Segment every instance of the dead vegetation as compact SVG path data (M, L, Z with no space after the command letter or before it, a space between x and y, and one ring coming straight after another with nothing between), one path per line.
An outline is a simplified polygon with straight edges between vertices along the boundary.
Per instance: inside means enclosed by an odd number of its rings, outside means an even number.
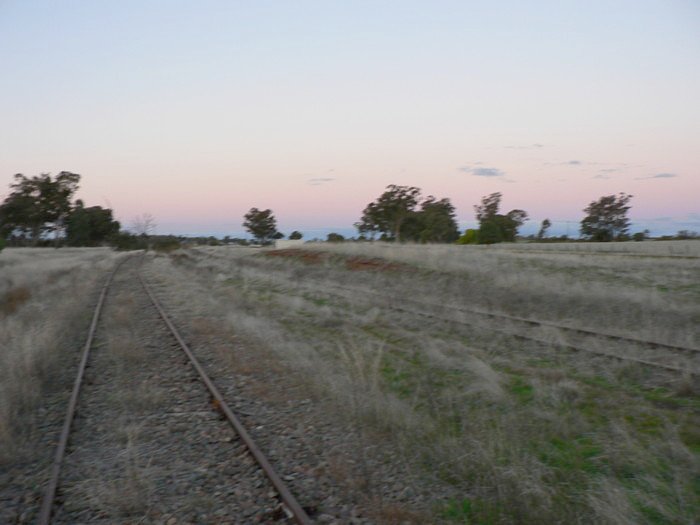
M106 249L5 249L0 255L0 332L2 336L0 358L0 464L34 457L36 453L32 445L36 441L37 410L59 375L60 367L73 365L83 342L71 339L84 331L89 323L90 299L98 283L114 263L115 255Z
M319 396L332 399L344 416L371 439L389 443L418 476L435 484L432 521L495 523L542 523L591 521L605 523L690 523L700 508L696 480L700 472L698 429L700 421L696 379L595 355L562 351L556 343L569 337L553 328L542 329L538 336L551 344L527 342L492 330L493 325L478 320L462 325L440 315L445 307L477 306L499 311L675 343L698 344L697 328L700 268L689 258L624 258L624 254L559 254L493 250L462 251L430 246L331 246L310 258L297 252L267 257L256 250L215 248L188 251L187 257L154 259L151 275L186 299L200 319L227 327L239 337L272 351L281 365L295 370ZM411 268L411 272L348 271L347 257L358 258ZM425 317L403 307L408 299L423 301ZM585 341L607 351L607 341ZM453 489L462 496L448 496Z

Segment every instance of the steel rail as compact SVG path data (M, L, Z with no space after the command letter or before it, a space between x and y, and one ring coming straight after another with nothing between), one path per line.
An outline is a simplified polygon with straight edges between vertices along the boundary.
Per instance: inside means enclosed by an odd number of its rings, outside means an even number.
M548 321L527 318L505 314L490 312L484 310L419 301L406 298L398 299L405 304L412 304L419 307L428 306L461 313L478 315L495 319L501 319L513 321L534 326L541 326L559 329L565 331L598 337L600 338L620 341L624 341L656 348L663 348L671 350L683 352L700 353L700 348L688 347L648 340L627 336L612 334L581 328L567 326ZM365 293L383 297L381 293L373 290L364 290ZM336 286L337 289L349 292L353 291L345 287Z
M93 315L86 340L71 394L66 414L53 461L49 481L44 494L37 523L39 525L49 525L54 503L62 465L75 413L84 375L97 326L105 299L114 276L117 271L130 256L126 256L116 264L103 285Z
M548 341L534 337L521 334L516 334L506 330L495 328L486 328L487 330L512 337L515 339L530 341L545 345L551 345L568 350L593 354L624 361L632 362L646 366L664 369L676 372L687 373L694 376L700 376L700 370L689 369L655 362L642 359L599 351L572 344ZM399 307L394 306L393 309L440 320L474 327L476 323L472 323L462 320L450 319L435 315Z
M180 334L139 272L138 278L154 306L174 337L177 341L213 397L230 424L246 446L251 454L258 463L278 493L284 506L299 525L310 525L311 521L307 514L278 475L266 457L253 440L243 425L230 408L217 388Z
M545 321L540 321L502 314L493 313L477 310L428 303L402 298L401 300L404 305L409 304L416 306L429 306L443 308L454 312L475 314L497 319L511 320L532 325L544 326L561 329L567 331L616 340L627 341L645 345L683 351L700 352L700 349L689 347L683 347L633 338L602 333L589 330L568 327ZM506 335L517 339L530 341L545 345L552 345L565 349L578 352L583 352L619 360L632 362L646 366L659 368L675 372L686 373L695 376L700 376L700 371L659 363L652 361L595 350L572 344L553 342L534 337L521 334L516 334L507 330L489 327L482 327L487 330ZM470 326L477 326L474 322L457 319L452 319L407 308L403 306L392 306L391 309L448 322ZM354 292L350 289L337 285L326 288ZM371 290L364 290L367 294L384 297L381 293Z

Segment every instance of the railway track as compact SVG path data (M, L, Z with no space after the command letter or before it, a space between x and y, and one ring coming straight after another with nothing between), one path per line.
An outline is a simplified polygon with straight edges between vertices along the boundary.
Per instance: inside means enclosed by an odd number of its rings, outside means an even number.
M700 349L608 333L568 326L552 322L503 314L477 309L438 304L403 297L387 301L386 294L368 289L362 289L362 295L375 297L386 303L390 309L421 317L467 326L484 329L520 340L533 342L541 345L554 346L563 350L592 354L616 360L634 363L644 366L700 377L700 369L688 366L665 363L643 358L591 348L580 343L568 343L516 332L502 326L507 323L530 327L554 329L562 333L581 336L599 341L608 341L630 345L637 348L660 349L665 351L664 358L671 358L679 362L687 361L686 355L695 360L700 354ZM333 292L351 302L357 295L358 290L336 285L326 284L323 289L326 294ZM494 321L501 326L489 326L464 317L473 316Z
M679 345L570 326L548 321L492 312L481 309L442 304L437 304L405 297L395 299L401 305L389 304L390 308L422 317L435 319L468 326L483 328L518 339L534 342L538 344L553 345L566 350L597 355L621 361L633 362L644 366L657 368L679 373L684 373L700 377L700 369L689 366L665 363L638 357L594 349L580 344L566 343L547 340L535 336L518 333L499 327L485 326L458 316L474 316L478 318L492 320L503 325L507 323L529 327L553 329L563 334L582 336L591 340L606 341L626 344L636 348L657 349L666 351L662 358L681 362L688 361L684 355L696 360L700 353L700 348ZM350 301L356 295L359 289L353 289L326 282L323 289L327 293L334 291ZM362 294L376 297L386 302L386 294L370 289L362 288ZM426 308L438 313L427 313ZM318 293L317 287L313 292Z
M531 319L470 308L463 308L401 298L401 306L393 305L391 308L418 316L475 327L478 322L454 317L458 316L471 315L496 321L502 323L515 323L523 326L551 328L564 333L580 335L601 340L620 342L632 345L675 352L677 357L686 355L695 356L700 355L700 349L629 337L567 326L547 321ZM631 362L642 365L700 377L700 370L688 367L662 363L646 359L594 349L581 345L547 340L540 337L518 333L504 328L478 325L482 328L517 339L547 345L553 345L562 349L593 354L617 360ZM379 292L365 290L364 292L378 297L383 297ZM426 307L441 314L426 313ZM337 287L346 292L351 291L345 288Z
M188 457L205 449L206 441L218 436L211 454L222 459L211 465L212 470L227 468L215 481L220 484L234 471L239 474L249 472L254 479L242 488L237 486L242 482L236 478L235 494L241 493L250 500L276 499L275 513L266 515L266 521L281 523L293 522L301 524L311 523L310 518L239 420L179 332L140 273L137 257L126 257L117 264L104 283L94 311L62 427L41 506L37 523L42 524L92 521L110 524L112 518L89 510L65 510L66 504L80 490L84 491L85 471L96 468L94 464L109 448L96 446L99 436L109 432L110 416L105 414L104 405L92 400L86 391L97 399L109 400L116 395L113 385L116 381L114 374L101 378L100 364L109 365L112 358L101 351L106 342L94 351L102 326L108 320L104 314L116 282L121 279L122 294L141 307L140 317L151 315L142 310L148 303L164 327L150 329L161 341L149 355L140 355L142 367L131 374L150 378L159 389L182 393L184 399L168 398L152 414L137 417L134 424L146 427L153 436L163 434L169 448L185 441L191 444ZM170 472L168 463L178 463L177 454L164 446L149 444L162 472ZM213 521L219 523L244 523L253 517L219 515ZM191 416L193 430L186 430L185 438L170 435ZM133 279L123 274L126 266L135 275L143 297L134 299ZM192 459L185 468L172 469L172 478L190 476ZM221 438L227 424L235 433L235 437ZM183 352L188 360L178 362L177 352ZM176 424L169 424L174 416L179 416ZM125 286L130 286L128 295L123 291ZM175 513L173 523L180 523ZM162 341L166 333L169 341ZM265 488L263 478L269 485Z

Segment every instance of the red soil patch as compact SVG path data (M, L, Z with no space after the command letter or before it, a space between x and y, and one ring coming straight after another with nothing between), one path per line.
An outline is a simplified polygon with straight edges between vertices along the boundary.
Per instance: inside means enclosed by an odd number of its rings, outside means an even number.
M410 267L402 264L390 262L386 260L378 258L366 258L354 256L333 255L333 257L344 260L347 270L356 271L409 271ZM329 259L332 255L327 253L291 248L293 249L281 249L264 252L266 256L293 258L309 264L317 264Z
M374 258L369 259L358 257L348 257L345 262L347 269L359 271L396 271L405 270L409 269L405 265L389 262L383 259Z
M266 256L275 257L281 257L294 258L302 261L306 263L319 263L328 258L327 255L322 253L297 249L280 249L278 250L273 250L264 252Z

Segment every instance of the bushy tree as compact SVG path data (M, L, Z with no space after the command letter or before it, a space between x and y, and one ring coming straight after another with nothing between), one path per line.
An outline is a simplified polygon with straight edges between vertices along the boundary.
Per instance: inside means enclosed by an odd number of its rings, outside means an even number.
M515 241L518 229L524 222L528 220L528 215L524 210L516 209L510 211L504 215L498 213L502 196L501 192L496 192L482 198L481 204L474 206L476 217L480 224L478 235L479 244L490 244L502 242L511 242Z
M448 198L438 200L432 195L421 201L421 190L417 187L390 185L382 195L364 209L361 219L356 225L361 238L368 236L372 239L378 232L383 240L394 241L437 242L452 242L458 238L459 234L455 218L454 209Z
M99 206L85 207L82 201L78 200L74 208L68 217L66 223L66 241L69 245L76 246L97 246L105 242L119 232L120 224L112 218L112 209L105 209Z
M376 200L365 207L360 222L356 224L360 235L369 234L371 238L377 233L383 234L387 240L401 240L401 229L403 224L415 210L420 197L420 189L415 187L393 185L389 185L384 193Z
M303 234L300 232L295 230L288 236L289 240L300 240L303 238Z
M580 232L582 236L588 240L606 242L627 238L627 234L630 224L627 213L631 207L629 203L633 196L623 193L616 195L608 195L590 203L583 211L587 214L581 222Z
M478 244L478 231L475 229L467 229L463 235L459 237L456 243L461 245L474 244Z
M275 237L278 234L276 220L271 209L262 210L255 208L251 208L249 212L244 216L245 220L243 224L244 228L261 244L269 244Z
M345 237L343 235L336 233L332 232L327 235L327 242L336 243L345 241Z
M460 237L455 215L455 209L447 197L439 200L432 196L428 196L420 205L420 211L413 213L408 220L404 240L425 243L452 243Z
M29 178L17 173L14 177L15 182L10 186L12 190L10 194L0 206L0 235L6 237L12 234L31 240L33 244L37 243L42 236L49 233L60 233L71 210L71 198L78 188L80 175L62 170L54 179L50 174L43 174Z

